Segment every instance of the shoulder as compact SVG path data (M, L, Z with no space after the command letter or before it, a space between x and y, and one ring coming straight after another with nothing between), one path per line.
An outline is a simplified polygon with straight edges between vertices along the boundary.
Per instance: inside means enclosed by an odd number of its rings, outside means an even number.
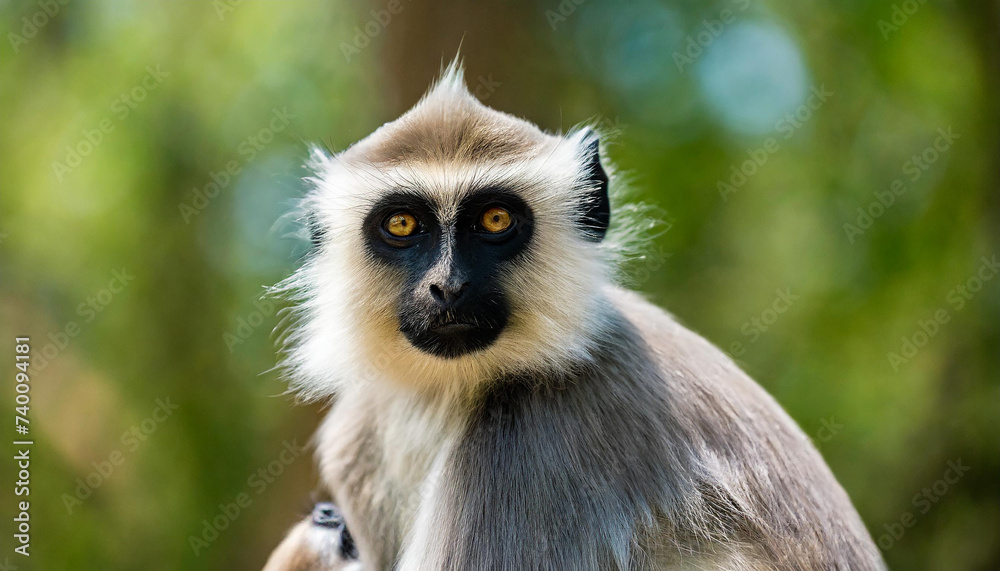
M647 300L637 293L618 287L607 289L608 302L633 332L640 351L646 355L658 373L655 382L667 385L661 388L669 392L698 393L697 398L671 399L697 407L717 404L716 414L724 413L735 414L748 408L767 411L785 421L792 422L773 398L744 372L736 364L727 354L700 335L681 324L671 314ZM688 412L704 415L704 410ZM683 414L683 409L674 411Z

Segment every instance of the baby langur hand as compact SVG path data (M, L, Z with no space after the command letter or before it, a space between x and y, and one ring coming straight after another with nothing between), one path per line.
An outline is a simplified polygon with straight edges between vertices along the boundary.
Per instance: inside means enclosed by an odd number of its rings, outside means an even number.
M330 502L318 502L308 517L294 526L282 543L273 551L263 571L306 571L361 570L362 566L359 560L356 546L337 507Z

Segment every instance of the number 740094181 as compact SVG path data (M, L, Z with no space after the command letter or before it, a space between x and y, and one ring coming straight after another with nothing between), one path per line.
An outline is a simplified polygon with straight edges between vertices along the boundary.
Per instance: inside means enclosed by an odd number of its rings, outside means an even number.
M18 370L15 376L16 383L15 388L16 393L15 398L15 420L16 432L22 436L28 433L27 425L29 424L28 414L30 399L29 395L30 387L29 383L30 379L27 372L30 364L30 337L16 337L15 342L15 366Z

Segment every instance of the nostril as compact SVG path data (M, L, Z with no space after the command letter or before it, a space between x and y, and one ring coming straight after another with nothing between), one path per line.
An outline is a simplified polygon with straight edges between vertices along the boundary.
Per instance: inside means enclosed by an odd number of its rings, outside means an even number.
M447 286L443 287L436 284L430 285L430 291L433 298L437 301L443 303L453 303L462 295L469 284L466 282L456 288Z
M441 288L435 284L430 285L430 291L433 298L438 301L442 302L446 301L445 294Z

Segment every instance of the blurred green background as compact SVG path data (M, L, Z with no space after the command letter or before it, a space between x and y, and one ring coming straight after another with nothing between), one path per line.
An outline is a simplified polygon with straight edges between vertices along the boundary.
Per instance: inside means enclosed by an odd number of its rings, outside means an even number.
M628 264L632 284L732 355L783 405L817 443L895 569L1000 569L1000 283L992 260L1000 253L1000 9L996 2L755 0L636 2L595 0L298 2L34 1L0 3L0 110L0 361L3 365L0 559L23 569L258 569L287 528L308 506L316 476L311 454L281 455L286 445L307 443L323 408L296 406L273 371L278 307L258 300L264 288L290 273L307 246L284 214L304 189L302 165L310 142L341 150L412 105L461 44L470 88L487 103L556 131L593 120L611 133L607 153L627 174L635 194L668 223L645 257ZM13 337L32 336L31 558L13 555ZM969 467L960 478L943 481L950 462ZM235 517L225 515L241 493L250 500ZM203 522L219 519L226 526L213 537Z

